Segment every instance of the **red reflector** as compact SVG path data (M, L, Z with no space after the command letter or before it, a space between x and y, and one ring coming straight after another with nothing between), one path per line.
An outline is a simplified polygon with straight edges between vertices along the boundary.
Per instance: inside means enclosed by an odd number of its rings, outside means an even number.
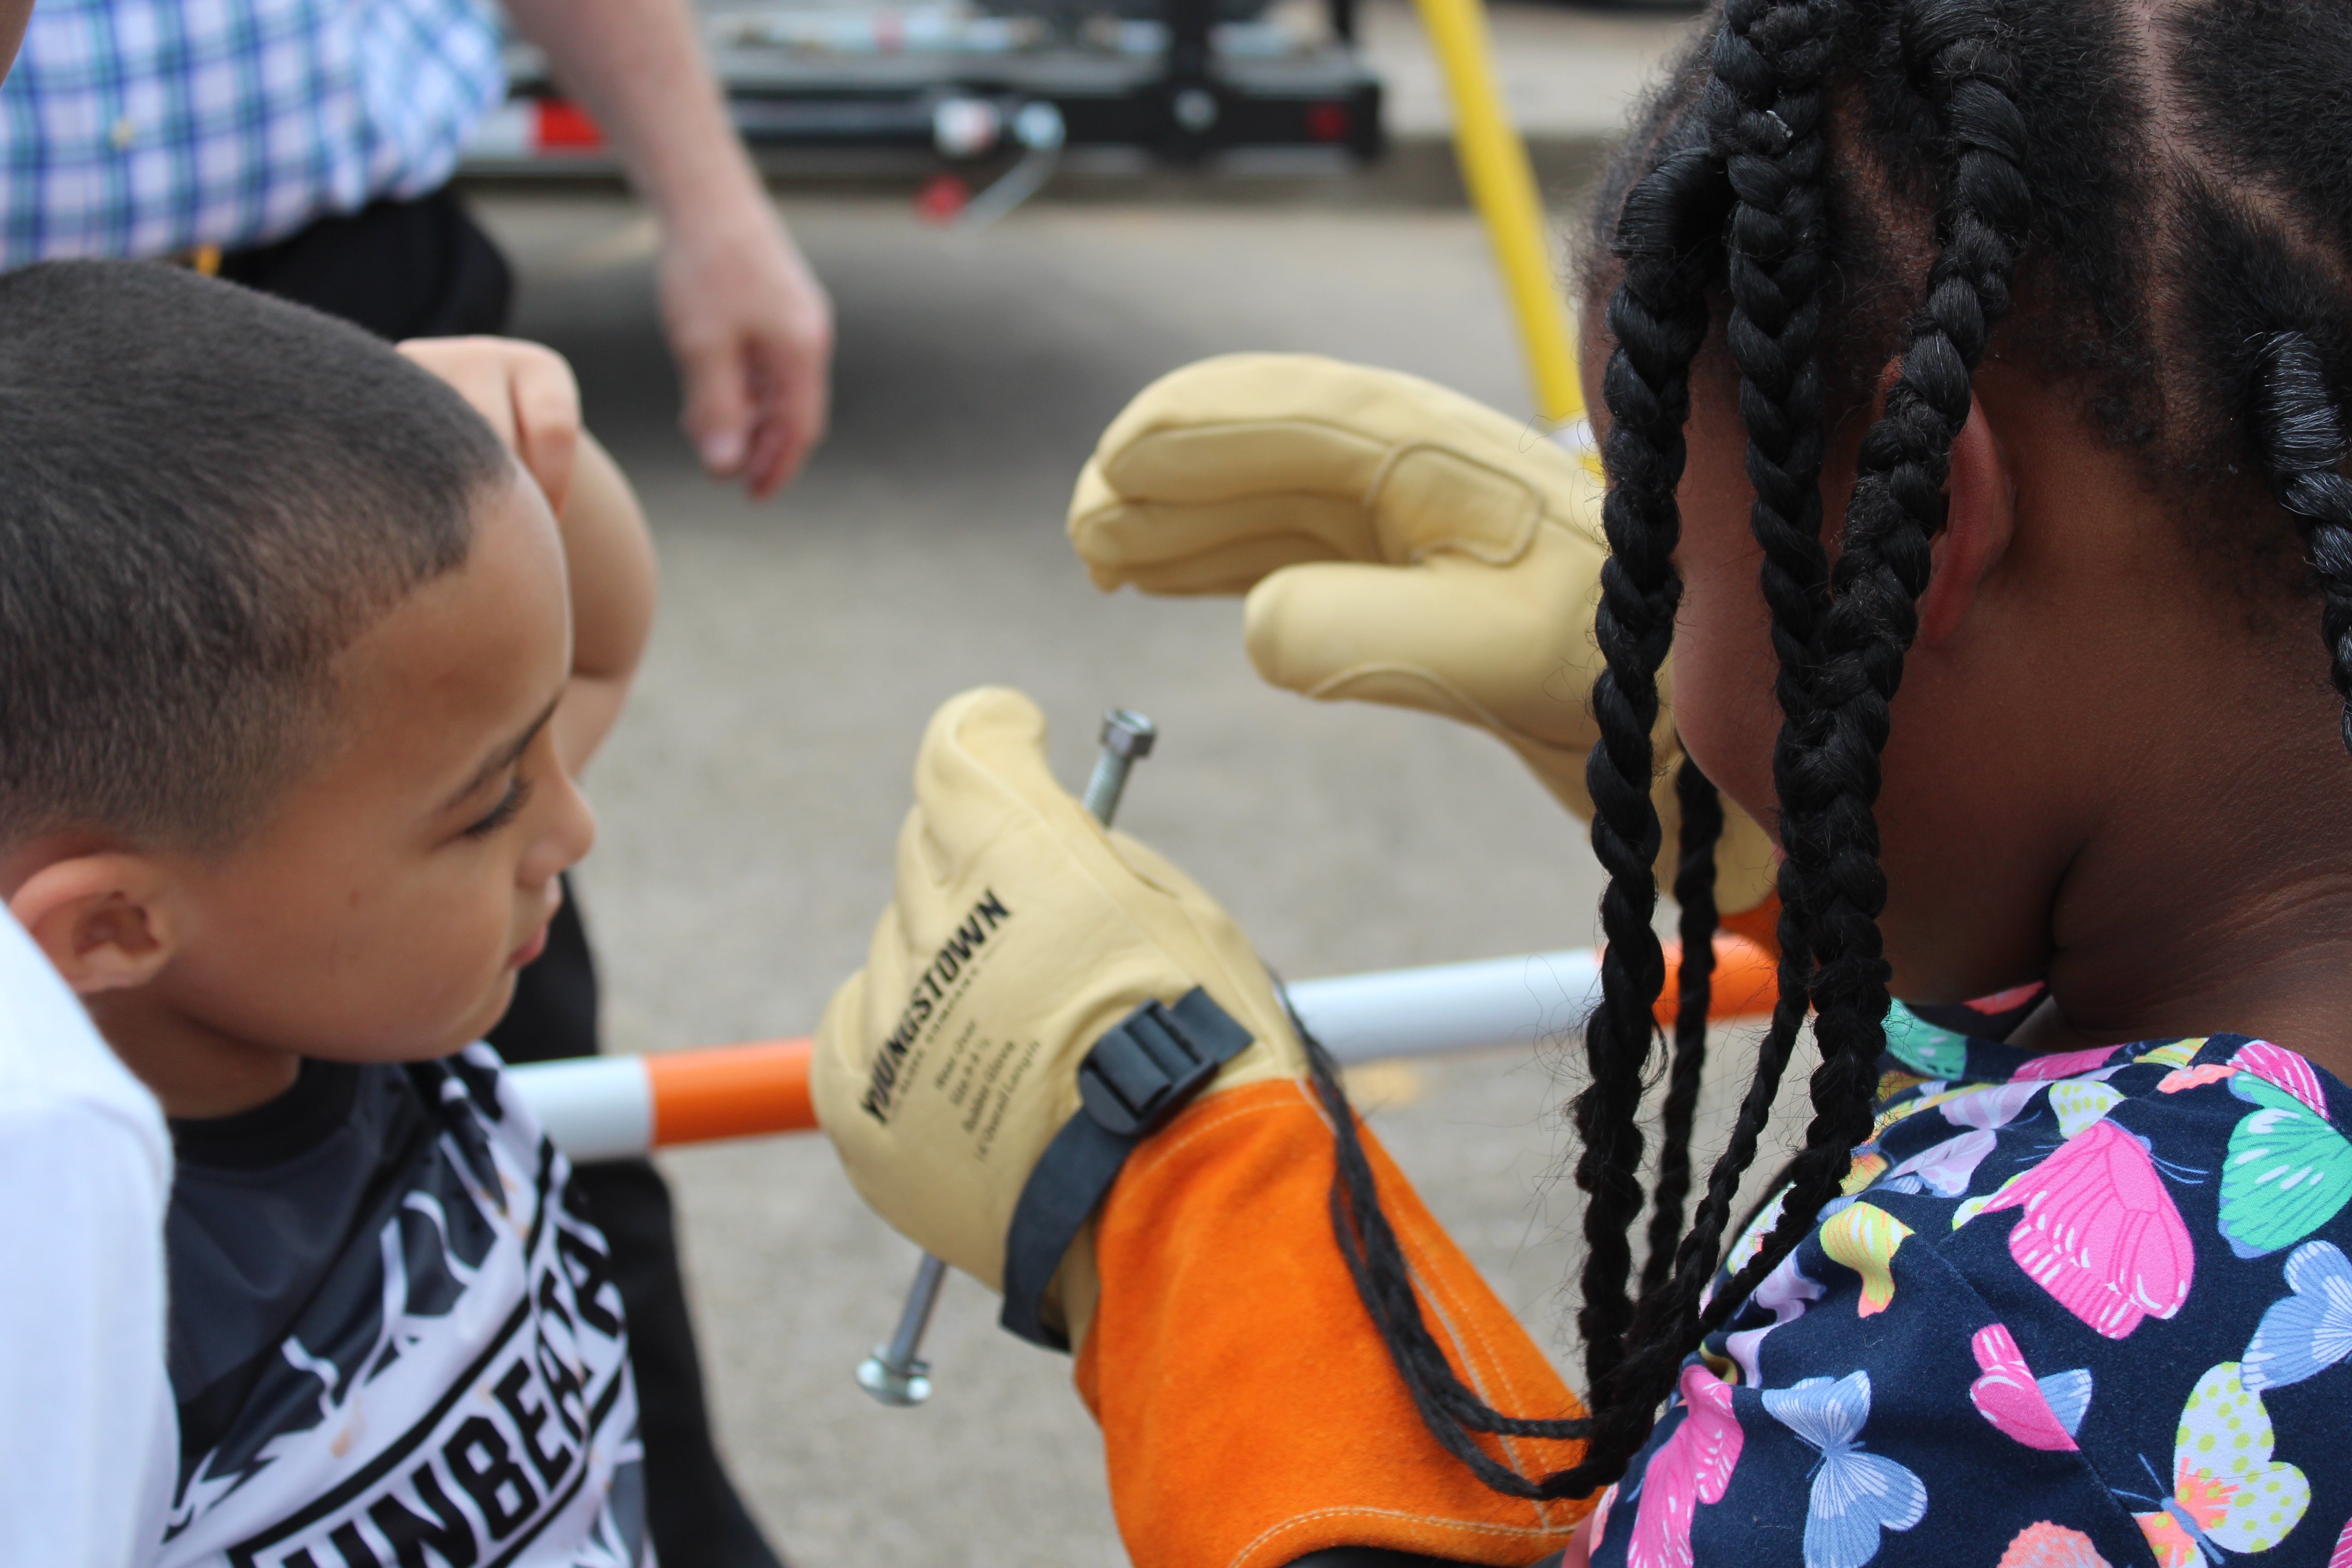
M917 198L915 205L918 216L927 222L942 225L951 222L971 202L971 191L968 182L954 174L941 174L934 176L924 184Z
M539 149L593 150L604 145L601 131L585 111L567 100L543 99L537 101L536 139Z
M1346 140L1349 132L1350 120L1349 110L1343 105L1329 103L1313 105L1307 111L1305 122L1307 137L1316 142L1333 142Z

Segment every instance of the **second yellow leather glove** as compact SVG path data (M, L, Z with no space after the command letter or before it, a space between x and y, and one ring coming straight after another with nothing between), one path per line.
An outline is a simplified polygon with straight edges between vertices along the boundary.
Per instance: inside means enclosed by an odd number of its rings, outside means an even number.
M1601 487L1584 463L1524 423L1418 377L1308 355L1232 354L1186 366L1147 387L1108 428L1080 478L1067 520L1071 540L1098 587L1131 584L1150 593L1244 595L1247 652L1266 680L1319 700L1369 700L1439 713L1495 732L1571 811L1590 819L1584 758L1598 739L1586 698L1602 663L1591 630L1607 546L1601 526ZM1772 890L1773 854L1760 828L1729 804L1718 857L1717 906L1730 914L1759 905ZM1671 773L1679 757L1668 709L1661 722L1658 805L1666 828L1661 885L1670 886L1677 820Z

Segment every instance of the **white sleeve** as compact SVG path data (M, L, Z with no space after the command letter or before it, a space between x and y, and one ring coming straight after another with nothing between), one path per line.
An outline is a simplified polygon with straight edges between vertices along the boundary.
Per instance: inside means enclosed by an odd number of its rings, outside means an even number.
M0 1112L0 1563L130 1568L151 1558L158 1544L177 1449L164 1359L163 1186L150 1133L103 1105L71 1100Z

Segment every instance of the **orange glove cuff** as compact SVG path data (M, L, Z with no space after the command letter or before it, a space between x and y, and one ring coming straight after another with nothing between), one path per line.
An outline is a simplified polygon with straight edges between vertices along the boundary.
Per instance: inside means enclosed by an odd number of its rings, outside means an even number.
M1511 1568L1565 1547L1589 1502L1533 1503L1491 1492L1429 1435L1364 1308L1331 1232L1328 1197L1335 1163L1330 1129L1307 1083L1286 1079L1218 1093L1197 1104L1138 1148L1104 1205L1094 1241L1101 1296L1076 1364L1077 1387L1104 1428L1113 1506L1135 1568L1279 1568L1311 1552L1340 1545L1378 1547ZM1413 1269L1427 1321L1457 1374L1495 1409L1537 1418L1582 1415L1580 1404L1366 1131L1383 1206ZM1575 1462L1580 1444L1480 1437L1488 1452L1529 1478Z

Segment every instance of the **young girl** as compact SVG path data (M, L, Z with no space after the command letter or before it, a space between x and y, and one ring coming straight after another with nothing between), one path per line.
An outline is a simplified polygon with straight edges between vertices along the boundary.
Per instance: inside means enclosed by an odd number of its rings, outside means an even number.
M2304 0L1731 0L1638 127L1604 191L1586 320L1609 484L1590 786L1611 951L1577 1120L1589 1255L1580 1283L1588 1413L1567 1420L1464 1386L1460 1355L1426 1352L1459 1319L1406 1290L1344 1143L1331 1213L1373 1323L1427 1428L1499 1494L1599 1500L1568 1555L1612 1564L2311 1564L2352 1563L2352 489L2342 475L2352 355L2352 11ZM1717 787L1771 829L1780 848L1782 997L1731 1137L1690 1210L1667 1179L1649 1205L1649 1263L1633 1268L1663 960L1653 931L1660 674L1673 650L1686 934L1712 923L1705 868ZM1161 1377L1180 1305L1122 1285L1221 1217L1186 1207L1161 1170L1112 1189L1093 1249L1100 1292L1080 1373L1105 1415L1115 1494L1169 1510L1200 1448L1158 1443L1121 1399L1170 1424L1223 1400L1255 1444L1294 1416L1261 1397L1290 1324L1195 1320L1213 1377ZM1732 1200L1808 1015L1821 1051L1805 1145L1761 1215L1734 1236ZM1696 1083L1704 969L1685 972L1672 1077ZM1420 1456L1389 1429L1365 1436L1402 1498L1420 1484ZM1687 1169L1691 1102L1670 1099L1660 1168ZM1938 1029L1888 1000L1951 1005L1979 998L1975 1030ZM1444 1560L1528 1561L1456 1535L1419 1549ZM1538 1474L1501 1439L1580 1439ZM1991 1023L2038 985L2042 1000L2004 1039ZM1350 1485L1368 1460L1334 1454L1331 1472Z

